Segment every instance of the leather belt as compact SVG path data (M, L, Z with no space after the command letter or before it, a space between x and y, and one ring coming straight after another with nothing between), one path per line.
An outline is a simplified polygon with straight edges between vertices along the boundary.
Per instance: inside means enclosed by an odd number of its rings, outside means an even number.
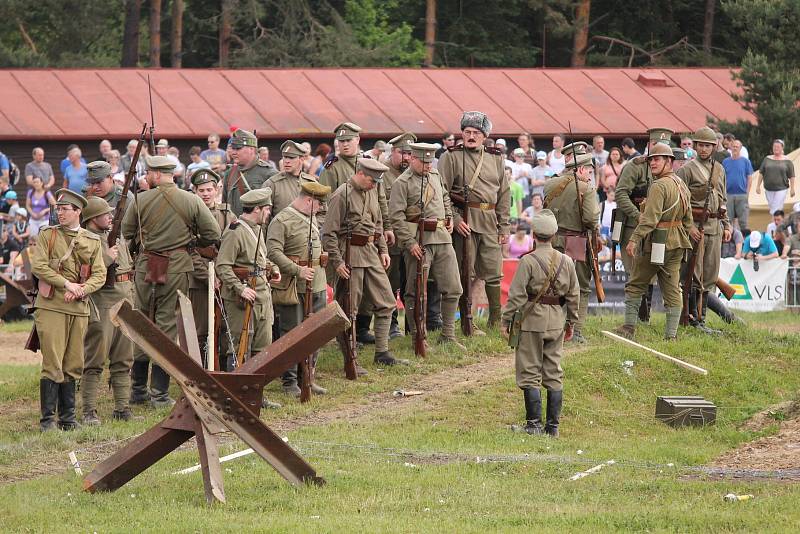
M557 233L558 235L567 236L575 236L586 237L586 232L576 231L559 227Z
M494 210L496 206L495 204L487 203L471 202L467 202L467 207L479 209L485 211L489 211Z
M328 255L324 252L318 259L312 260L311 265L313 267L317 267L319 266L326 267L328 263ZM308 266L309 262L306 260L301 260L299 256L287 256L287 258L297 265L302 266Z
M691 208L693 219L698 219L702 217L703 213L703 208ZM720 213L718 212L709 212L708 217L709 218L718 218L720 217Z
M184 252L188 252L187 246L182 246L171 249L163 250L151 250L145 251L146 254L150 253L154 253L162 255L170 255L175 252L183 251Z
M376 234L368 235L352 234L350 240L350 245L359 247L364 246L370 243L372 243L383 234L378 233L374 233Z
M123 273L125 274L120 274L115 276L115 282L119 283L133 280L133 273Z
M662 229L677 228L681 226L682 226L682 221L676 220L672 221L662 221L657 223L656 227Z
M543 295L536 304L552 305L555 306L562 306L566 301L565 297L561 296L553 295ZM536 296L529 296L527 300L531 301L535 300Z

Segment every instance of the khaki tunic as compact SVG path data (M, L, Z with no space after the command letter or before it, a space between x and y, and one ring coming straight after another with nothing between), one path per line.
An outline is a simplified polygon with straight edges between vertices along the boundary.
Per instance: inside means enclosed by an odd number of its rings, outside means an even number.
M676 173L686 184L691 194L691 208L704 208L710 175L713 189L708 204L708 209L711 215L707 218L703 230L705 234L702 253L702 257L698 257L695 269L695 282L699 284L701 279L703 292L714 290L719 271L721 253L722 233L723 228L729 231L730 225L727 214L726 174L722 165L712 159L704 162L696 158L679 169Z
M633 259L625 252L625 247L634 229L638 225L641 201L648 196L648 190L653 180L651 172L645 156L637 156L623 166L615 189L617 206L616 217L624 222L619 244L622 252L622 260L629 277L632 273Z
M581 232L588 236L597 229L599 217L599 208L596 194L588 183L578 180L578 186L582 199L582 212L579 207L578 196L575 185L575 173L568 169L564 174L550 180L545 185L545 207L552 210L558 222L559 230L568 230L574 232ZM575 266L582 294L587 295L591 292L591 283L592 271L589 262L576 261ZM560 251L564 252L565 242L565 237L561 235L556 235L553 241L553 246Z
M509 217L510 209L510 189L504 173L504 163L502 154L498 151L486 149L472 150L458 146L445 152L439 160L437 168L450 195L463 196L465 181L469 187L469 201L495 206L491 209L468 207L471 232L472 266L465 266L474 272L477 277L483 279L488 286L499 286L502 275L502 253L497 234L508 235L510 231ZM454 231L453 239L460 270L465 268L461 263L463 256L464 237ZM462 220L463 208L456 205L454 211L454 225L458 225ZM481 151L484 151L483 162L474 183L470 183L481 157Z
M260 235L261 242L258 244L260 225L241 219L224 233L217 260L216 272L222 284L221 292L233 340L234 346L229 348L232 355L237 349L245 316L245 303L240 297L247 284L239 279L233 271L233 267L253 269L254 257L261 274L256 280L255 291L257 295L252 311L250 323L253 336L250 347L251 354L256 354L271 343L273 316L271 293L266 277L279 270L267 258L265 235L262 228Z
M284 172L280 172L266 180L262 188L271 190L272 205L271 216L273 221L279 213L292 204L292 203L299 195L301 190L300 185L300 180L318 181L316 177L306 173L302 173L298 177Z
M255 189L261 188L266 180L277 173L277 171L261 160L256 160L250 167L244 168L239 168L239 177L229 176L233 166L229 165L224 174L220 186L224 188L227 183L228 194L227 201L229 210L234 213L237 217L241 215L243 211L240 199L241 195L238 184L240 180L243 185L243 191L246 192ZM225 192L223 189L223 203L225 200Z
M387 272L393 293L403 289L404 281L403 249L397 241L395 244L389 247L389 253L391 257L390 269ZM384 181L383 185L387 199L390 199L393 185L397 179L404 171L393 166L390 162L388 157L384 162L390 169L385 172L383 177ZM388 219L391 224L390 215Z
M75 230L68 230L58 226L41 228L37 243L31 255L31 271L37 278L50 284L54 289L53 297L47 300L42 293L38 294L34 304L35 310L34 315L35 325L39 336L42 355L42 377L61 384L67 375L73 379L79 379L83 371L84 339L90 313L89 299L79 300L68 303L64 301L66 282L79 282L80 265L89 264L91 272L85 283L85 292L90 294L98 290L105 282L105 270L100 239L95 235L82 228ZM71 253L64 259L73 240L75 244ZM64 257L59 270L58 262Z
M692 247L688 234L693 224L689 204L689 191L683 182L673 173L669 172L656 180L650 187L645 208L639 219L639 223L629 239L638 246L639 253L634 259L633 271L625 287L626 299L638 299L646 292L653 277L657 276L666 307L681 307L682 294L680 287L680 265L685 250ZM680 222L680 226L667 228L664 265L655 265L650 263L651 235L659 223L669 223L673 221Z
M339 156L332 159L324 169L320 176L320 183L330 186L332 191L336 191L340 185L347 182L355 173L356 169L358 156ZM383 225L380 230L385 231L390 230L388 211L388 200L390 189L387 190L385 184L377 184L378 200L379 206L382 216Z
M518 387L523 389L544 387L550 390L558 390L562 388L563 371L560 365L562 354L564 329L566 322L575 323L578 319L579 287L575 266L572 260L553 248L550 243L537 243L536 249L520 259L508 293L508 300L503 310L503 324L509 325L516 310L520 309L527 313L521 324L521 337L515 356L516 380ZM565 297L565 306L538 303L531 307L528 296L537 296L551 276L549 270L554 257L556 270L563 258L563 263L553 284L554 290L550 295ZM534 256L547 266L545 271Z

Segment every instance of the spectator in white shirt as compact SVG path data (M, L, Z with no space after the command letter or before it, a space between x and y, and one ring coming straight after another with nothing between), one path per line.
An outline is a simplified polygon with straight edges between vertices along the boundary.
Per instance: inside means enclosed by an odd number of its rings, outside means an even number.
M605 143L603 137L598 135L594 137L592 143L593 149L591 153L593 157L598 168L602 168L606 164L609 152L603 148Z
M565 156L560 152L564 145L564 137L562 134L558 134L553 137L553 149L548 153L547 164L553 172L555 174L560 174L566 167Z
M525 162L524 159L525 154L523 149L518 148L513 151L513 156L514 160L510 167L512 171L512 176L515 181L521 185L526 197L529 197L531 193L531 180L533 176L533 171L531 165Z
M546 181L554 175L553 171L546 164L547 154L543 151L536 152L537 166L532 169L531 190L532 195L537 194L537 193L543 197L544 193L544 186Z

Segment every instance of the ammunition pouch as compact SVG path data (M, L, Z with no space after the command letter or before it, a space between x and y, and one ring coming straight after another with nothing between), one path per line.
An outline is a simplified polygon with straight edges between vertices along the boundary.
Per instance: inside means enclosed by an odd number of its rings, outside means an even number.
M209 260L215 260L218 254L218 250L216 246L211 245L204 247L195 247L194 250L196 252L203 258Z
M169 254L152 251L145 252L148 258L147 269L145 280L146 283L161 285L166 284L167 274L169 266L170 258Z
M233 267L232 269L236 277L242 282L247 282L250 276L251 269L247 267Z
M44 280L38 279L37 282L38 293L41 297L45 299L49 299L53 298L55 292L55 288L50 284Z
M270 285L272 289L272 302L276 305L299 305L299 300L297 290L297 277L295 276L283 277L280 282L276 282L270 281Z
M564 236L565 241L564 250L565 254L575 261L586 262L586 256L588 240L585 233L558 228L558 234Z
M696 222L702 219L705 211L703 208L692 207L691 209L692 213L693 219ZM720 218L724 217L726 210L721 209L716 212L708 212L707 218Z

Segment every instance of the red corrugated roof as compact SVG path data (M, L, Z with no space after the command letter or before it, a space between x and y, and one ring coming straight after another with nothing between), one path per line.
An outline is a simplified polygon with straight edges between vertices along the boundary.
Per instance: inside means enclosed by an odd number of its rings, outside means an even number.
M649 127L668 126L681 133L699 128L709 116L730 121L756 119L730 96L740 92L727 68L615 69L324 69L41 69L0 71L0 140L130 138L150 119L146 77L151 79L158 137L195 138L214 132L227 135L230 124L257 131L260 137L329 137L333 128L343 120L358 123L368 137L386 137L408 129L423 137L436 137L446 130L457 130L462 110L486 111L494 125L493 136L512 136L524 130L541 137L564 132L571 126L573 133L584 135L601 134L613 136L643 135Z

